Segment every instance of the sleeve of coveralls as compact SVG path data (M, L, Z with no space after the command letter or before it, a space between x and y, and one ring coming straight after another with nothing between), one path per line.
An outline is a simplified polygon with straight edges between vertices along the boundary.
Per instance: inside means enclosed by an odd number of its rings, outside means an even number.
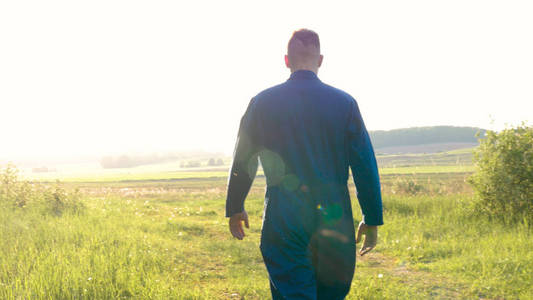
M256 174L258 165L258 148L256 143L255 130L255 125L254 98L249 103L247 110L241 119L236 143L233 158L232 164L228 178L228 185L226 203L226 217L230 217L234 214L244 211L244 201L250 189Z
M383 225L381 189L376 159L372 145L358 106L354 99L351 108L351 112L349 118L347 130L348 155L350 166L357 191L357 196L362 212L364 223L370 225Z

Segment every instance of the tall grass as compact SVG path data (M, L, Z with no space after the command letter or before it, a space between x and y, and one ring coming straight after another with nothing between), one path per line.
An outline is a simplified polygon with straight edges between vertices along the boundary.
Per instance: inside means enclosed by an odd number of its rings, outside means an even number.
M526 223L511 226L480 214L472 214L471 207L472 197L463 195L449 196L398 196L390 195L385 198L386 220L387 224L380 233L381 243L380 247L384 252L399 258L405 263L421 270L426 270L438 274L447 274L462 282L462 290L479 298L533 299L533 250L533 229Z
M80 213L84 211L84 206L80 199L80 195L78 190L68 192L60 186L59 181L55 184L47 185L25 181L19 179L18 171L13 165L8 165L0 170L0 206L4 208L8 208L25 211L38 211L44 215L49 214L60 215L65 212L72 213Z
M267 274L258 248L263 206L263 181L258 181L246 203L251 225L243 242L231 238L224 215L224 183L207 179L173 183L151 182L101 185L89 184L78 194L63 190L62 185L33 185L16 180L9 182L9 193L4 185L0 208L0 299L268 299L270 295ZM532 299L533 249L532 229L524 225L511 227L468 212L470 194L452 194L437 196L427 184L421 192L385 194L384 201L385 225L379 228L379 246L367 256L358 258L356 273L348 299L474 299L483 298ZM77 204L62 206L61 214L54 211L55 192L63 202ZM13 195L28 195L25 206L17 205ZM356 223L360 218L356 202L353 198Z

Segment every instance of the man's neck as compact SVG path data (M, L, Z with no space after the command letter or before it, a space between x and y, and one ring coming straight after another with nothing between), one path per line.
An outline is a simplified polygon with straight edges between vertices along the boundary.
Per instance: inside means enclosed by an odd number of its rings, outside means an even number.
M307 67L301 67L297 68L291 69L291 73L293 73L297 71L303 70L315 72L313 73L318 74L318 66L317 68Z

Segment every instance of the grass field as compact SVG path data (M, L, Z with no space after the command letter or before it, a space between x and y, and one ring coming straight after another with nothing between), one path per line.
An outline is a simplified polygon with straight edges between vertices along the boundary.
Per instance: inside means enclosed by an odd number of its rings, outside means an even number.
M133 181L168 181L184 179L226 178L228 174L228 166L214 169L210 168L200 168L189 170L173 170L157 171L144 167L140 167L128 169L108 170L98 172L100 173L83 171L73 172L53 172L40 174L24 173L22 174L25 179L42 182L51 182L58 180L65 182L110 182ZM473 165L414 165L412 166L388 167L380 168L380 174L385 175L417 174L438 173L466 173L474 171ZM257 173L257 176L263 176L263 172L260 168Z
M251 219L251 228L242 242L231 238L224 215L226 172L213 170L171 173L165 172L123 174L113 177L72 177L60 186L67 191L79 190L76 198L84 207L74 211L65 210L58 215L33 204L32 200L23 208L0 203L0 299L266 299L270 298L267 274L258 248L263 205L264 177L258 176L245 205ZM422 166L409 172L382 172L385 225L380 227L378 248L366 256L358 256L355 276L348 299L533 299L533 229L525 225L508 226L481 216L473 216L468 209L472 194L465 180L470 174L460 166ZM355 212L360 211L354 196L351 201ZM360 215L356 213L354 222L360 221ZM7 191L5 182L1 190Z

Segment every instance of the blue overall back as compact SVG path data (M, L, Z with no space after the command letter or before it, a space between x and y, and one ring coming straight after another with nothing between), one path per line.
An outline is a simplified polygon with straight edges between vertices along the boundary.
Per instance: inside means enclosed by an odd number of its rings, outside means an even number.
M356 185L358 198L365 223L371 225L383 225L379 177L374 152L356 101L348 94L321 82L313 71L300 70L292 73L286 82L263 91L252 99L241 121L229 179L226 212L227 217L244 210L244 201L255 176L259 158L264 171L267 183L260 249L269 274L273 299L343 299L348 293L354 273L356 249L354 225L349 192L347 186L350 167Z

